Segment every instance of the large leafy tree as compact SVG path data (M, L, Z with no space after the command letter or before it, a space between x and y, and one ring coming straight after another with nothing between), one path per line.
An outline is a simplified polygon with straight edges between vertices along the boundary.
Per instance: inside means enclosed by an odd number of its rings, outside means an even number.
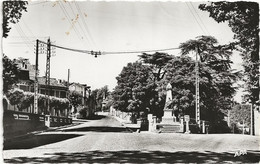
M226 47L224 46L219 45L217 40L215 37L211 36L199 36L194 39L192 39L180 44L179 48L181 49L181 54L184 55L190 55L191 50L192 51L198 54L198 60L210 66L215 70L220 72L230 68L230 62L231 64L230 58L232 51Z
M249 93L248 97L254 105L259 99L259 4L256 2L242 2L244 1L236 2L230 2L222 1L220 2L213 2L206 4L201 4L199 7L201 10L209 12L209 16L219 23L222 22L227 22L234 34L235 41L229 44L229 47L234 47L235 44L236 49L240 51L243 59L243 63L245 71L244 79L246 83L245 88Z
M114 105L115 108L122 111L134 113L138 115L142 112L146 113L150 111L150 102L155 95L155 91L154 93L156 87L152 81L149 66L143 65L143 64L139 62L134 62L136 63L128 63L123 69L117 78L117 85L113 93Z
M173 57L166 53L155 52L157 53L151 54L144 53L138 57L144 62L143 63L147 64L151 66L152 72L154 76L154 81L160 81L164 76L166 72L165 68L164 68L165 66L172 58Z
M157 52L153 54L151 54L143 53L143 54L139 56L141 60L144 64L149 66L153 80L154 86L155 87L157 88L158 84L164 77L167 71L166 66L173 57L173 56L170 55L166 53ZM156 88L153 92L154 96L150 101L150 109L152 114L160 118L163 116L163 110L164 108L166 95L164 94L159 94L157 89Z
M108 97L111 93L110 93L107 85L104 86L104 87L97 89L93 90L91 93L91 98L93 98L95 105L96 110L100 110L98 111L102 110L102 103L104 99Z
M233 124L241 123L242 125L243 121L247 126L250 126L251 113L250 112L250 105L242 105L238 104L233 106L231 111L230 112L230 123Z
M8 37L8 33L9 33L11 28L9 24L12 23L14 24L19 22L20 17L21 19L22 13L23 11L27 12L27 7L25 6L29 3L26 1L16 0L12 1L8 0L10 1L4 1L3 4L3 11L2 9L3 15L3 21L2 25L3 29L3 37Z
M81 103L82 105L82 96L79 92L75 91L73 91L69 93L69 97L68 98L70 103L74 108L74 113L76 113L77 109L77 108Z
M221 99L217 100L223 103L222 104L223 108L229 109L231 107L233 94L235 93L235 88L231 87L233 83L237 81L240 76L240 72L236 72L235 70L231 70L231 66L230 64L232 63L230 59L232 52L229 48L225 46L219 45L217 40L214 37L210 36L199 36L199 37L189 40L186 42L180 44L181 54L185 56L187 55L191 55L191 52L197 53L198 57L198 62L200 63L199 67L208 67L211 71L212 69L211 77L213 81L219 80L218 81L218 87L219 91L222 95Z
M4 55L2 60L3 64L3 91L5 95L12 87L12 85L17 83L18 81L18 76L19 70L16 63L15 64L14 60L9 59L8 57Z
M169 62L166 67L167 72L164 78L157 84L159 85L158 89L161 94L165 94L165 87L169 82L172 86L172 94L173 98L171 104L169 104L174 110L175 115L179 116L187 114L194 118L195 116L195 61L191 58L187 56L179 56L181 57L176 57ZM219 76L215 70L208 66L204 63L200 63L200 70L199 68L200 76L200 101L201 119L209 121L211 123L211 127L216 133L216 126L221 124L224 117L224 111L228 108L223 102L223 97L225 98L230 97L234 94L235 90L232 86L233 83L230 78L226 75L228 77L223 76ZM217 76L219 78L214 78Z

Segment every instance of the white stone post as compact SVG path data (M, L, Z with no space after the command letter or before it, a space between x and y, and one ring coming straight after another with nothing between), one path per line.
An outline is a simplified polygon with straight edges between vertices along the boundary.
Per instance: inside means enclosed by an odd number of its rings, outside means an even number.
M153 118L152 114L148 114L147 118L148 116L149 127L148 128L149 132L152 132L153 130Z
M183 118L179 119L181 120L181 126L180 124L181 128L180 126L181 132L184 132L184 122Z
M205 121L202 121L202 133L205 134Z

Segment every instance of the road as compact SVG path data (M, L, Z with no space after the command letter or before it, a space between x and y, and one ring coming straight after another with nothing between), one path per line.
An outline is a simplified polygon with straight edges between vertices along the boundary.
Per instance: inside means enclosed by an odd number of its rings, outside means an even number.
M37 162L50 163L71 163L114 162L118 163L131 162L147 163L148 162L164 162L171 163L175 162L182 163L193 162L207 163L211 162L228 163L232 162L255 163L260 161L259 138L255 136L232 134L209 134L205 135L199 134L190 134L168 133L161 134L145 132L137 133L132 133L124 127L116 120L110 116L101 116L92 120L87 120L83 123L79 125L71 127L59 129L53 131L45 132L21 139L6 143L3 152L4 161L11 163ZM242 151L236 158L235 153Z

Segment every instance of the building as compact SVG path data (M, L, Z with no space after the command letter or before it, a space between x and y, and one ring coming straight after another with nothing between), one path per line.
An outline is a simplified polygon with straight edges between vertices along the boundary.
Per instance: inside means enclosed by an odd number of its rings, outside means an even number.
M19 58L14 60L17 65L19 69L18 82L15 87L24 91L34 93L35 72L35 65L31 65L28 59L19 57L21 58ZM48 86L45 85L46 79L46 77L38 77L38 94L43 96L43 95L47 97L48 95L51 96L58 98L67 98L68 94L68 90L67 83L65 80L61 80L53 78L50 78L50 85ZM49 111L45 109L47 107L40 106L39 100L38 98L38 102L39 114L49 114L53 116L60 116L67 117L69 112L68 111L70 110L66 109L62 110L57 110L54 108L49 109ZM34 113L33 112L33 102L27 109L23 109L22 112ZM7 105L6 109L11 110L18 110L16 106L12 106L11 104Z
M94 114L93 101L91 101L90 94L90 86L87 86L87 84L73 83L72 82L69 86L69 91L71 92L75 91L79 93L81 96L81 104L75 109L72 106L71 113L75 113L73 112L76 111L77 114L75 115L79 115L79 111L83 109L86 110L86 116L77 116L80 117L88 117Z

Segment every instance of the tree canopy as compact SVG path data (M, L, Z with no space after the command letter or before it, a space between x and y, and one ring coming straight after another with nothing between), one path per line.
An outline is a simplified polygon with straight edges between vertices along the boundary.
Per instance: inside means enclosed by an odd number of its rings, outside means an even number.
M157 53L151 54L144 53L138 57L143 61L143 63L147 64L151 66L151 70L154 76L154 81L158 81L162 79L164 76L166 72L166 70L164 68L165 66L172 58L173 57L166 53L155 52Z
M10 23L14 23L12 24L18 23L20 18L21 18L22 14L23 11L27 12L27 7L25 6L29 3L27 1L23 1L19 0L12 1L8 0L10 1L3 1L3 11L2 9L3 15L3 21L2 25L3 31L3 37L8 37L8 33L9 33L11 28L9 24Z
M12 85L17 83L18 81L18 76L19 70L16 63L15 64L14 60L9 59L8 57L4 55L2 60L3 64L3 92L6 94L12 87Z
M114 103L114 107L122 111L132 112L138 114L142 111L147 113L149 111L150 103L156 94L155 90L155 86L151 79L150 69L149 66L146 66L139 62L134 62L136 63L128 63L126 67L125 66L119 75L116 79L118 84L115 88L113 95Z
M82 96L79 92L75 91L73 91L69 93L69 97L68 98L70 102L70 103L74 108L74 112L78 111L77 110L76 108L81 104L82 104Z
M224 46L219 45L216 39L210 36L201 36L180 44L182 55L178 57L169 55L164 53L146 54L139 55L142 62L129 63L123 69L117 78L118 83L113 93L114 107L119 110L129 112L137 112L144 111L158 116L159 117L163 115L162 111L165 105L166 87L169 82L172 86L172 96L173 98L169 105L173 109L176 116L180 116L188 114L193 118L195 117L195 60L188 56L191 51L199 50L200 60L199 65L200 87L200 99L201 119L206 120L211 122L213 128L219 126L219 131L223 128L218 125L227 125L223 120L227 109L231 109L232 99L236 89L233 85L238 78L238 73L234 72L230 67L230 59L231 51ZM160 69L164 72L160 74ZM161 78L157 78L159 74ZM161 115L159 114L161 110Z
M234 47L235 44L236 49L240 51L242 56L244 69L245 69L244 78L245 84L246 82L245 88L249 93L249 99L254 103L259 100L259 4L256 2L246 2L242 1L238 2L228 2L223 1L219 2L211 2L207 4L201 4L199 7L201 10L209 12L209 16L219 23L222 22L227 22L234 34L235 41L229 44L229 47Z

